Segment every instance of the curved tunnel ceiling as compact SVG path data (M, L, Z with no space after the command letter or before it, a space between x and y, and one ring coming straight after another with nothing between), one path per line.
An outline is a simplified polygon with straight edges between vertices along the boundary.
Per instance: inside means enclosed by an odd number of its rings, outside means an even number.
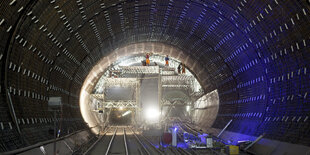
M309 99L308 95L309 87L309 38L310 34L309 25L309 1L288 1L272 0L260 1L182 0L140 0L102 1L96 0L40 1L10 1L1 1L0 27L1 93L1 120L7 128L10 121L14 129L9 133L14 136L19 132L14 125L13 114L9 113L11 96L15 111L17 120L32 120L49 119L53 116L47 111L47 101L50 96L61 96L65 105L63 111L64 128L70 126L77 129L83 127L81 115L79 109L79 94L83 83L90 70L101 59L116 49L133 43L150 42L161 43L173 46L183 51L178 57L183 58L192 57L193 61L187 61L187 65L196 64L193 72L197 77L201 76L201 83L206 92L217 88L220 96L220 106L219 113L213 127L222 129L230 119L234 120L227 130L244 134L257 136L264 132L268 138L307 145L310 141L309 130ZM21 125L20 134L32 132L33 125L25 126ZM25 139L31 144L42 140L45 138L32 138L28 135ZM16 148L23 144L16 143ZM49 128L43 125L42 130Z

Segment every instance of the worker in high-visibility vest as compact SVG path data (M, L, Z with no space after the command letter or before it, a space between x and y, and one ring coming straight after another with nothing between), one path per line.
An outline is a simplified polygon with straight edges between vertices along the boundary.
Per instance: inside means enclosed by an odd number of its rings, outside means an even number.
M165 66L169 66L169 59L168 55L166 55L165 60Z
M185 65L186 64L182 63L182 73L185 74Z
M177 66L178 74L182 73L181 72L181 64L179 64L178 68Z
M146 55L146 65L149 66L150 64L150 59L149 61L150 54L148 52Z

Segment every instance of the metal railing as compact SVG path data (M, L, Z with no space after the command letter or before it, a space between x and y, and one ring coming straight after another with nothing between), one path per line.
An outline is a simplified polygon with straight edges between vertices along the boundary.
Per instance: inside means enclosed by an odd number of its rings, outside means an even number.
M18 149L6 152L1 153L1 154L6 155L17 154L25 152L33 149L38 148L45 145L50 144L54 142L57 142L69 137L70 137L76 134L84 131L89 130L93 128L98 127L96 126L94 127L93 127L81 130L76 131L72 133L56 139L57 140L53 139L42 142L37 143L33 145Z

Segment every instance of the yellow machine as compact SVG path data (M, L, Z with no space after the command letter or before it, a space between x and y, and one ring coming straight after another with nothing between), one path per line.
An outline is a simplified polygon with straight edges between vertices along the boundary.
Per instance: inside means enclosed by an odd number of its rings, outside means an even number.
M239 153L239 146L232 145L228 145L228 154L231 155L238 155Z

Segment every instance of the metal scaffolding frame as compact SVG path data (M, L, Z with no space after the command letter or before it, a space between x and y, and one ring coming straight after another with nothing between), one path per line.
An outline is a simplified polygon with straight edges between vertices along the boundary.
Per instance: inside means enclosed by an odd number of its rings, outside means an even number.
M173 101L173 103L169 102L171 101L166 100L162 99L164 100L161 100L162 104L162 106L190 106L193 104L189 103L178 103L178 101Z
M175 73L175 68L171 67L163 67L165 68L161 68L161 75L166 76L173 75L177 75L176 71Z
M162 88L172 88L185 89L191 91L189 92L194 92L194 82L195 78L193 76L183 75L172 75L168 76L162 76L161 81L162 79Z
M158 100L160 101L159 105L163 106L176 105L169 102L162 101L161 96L163 89L172 88L184 89L194 96L199 96L201 92L194 93L194 86L195 76L181 75L175 73L175 68L169 67L159 68L159 66L118 66L120 67L119 71L123 74L148 74L157 75L158 80L158 89L159 93ZM141 77L133 78L124 78L122 77L118 78L106 77L102 80L104 80L103 89L103 93L106 88L115 87L131 87L136 89L136 93L135 100L117 100L105 101L105 94L92 94L93 97L99 100L100 107L105 108L121 108L119 107L128 108L141 108L139 103L140 95L140 81ZM190 104L175 104L183 106ZM165 75L164 71L170 74L169 75ZM144 77L147 78L153 78L151 77Z
M159 66L119 66L121 70L122 73L125 74L159 74L160 70L159 72Z
M139 81L137 78L107 78L103 79L105 80L104 86L105 88L109 87L113 87L117 86L122 87L136 87L136 86Z
M140 107L139 102L139 93L138 93L140 89L139 79L135 78L104 78L103 92L105 92L106 87L107 88L114 87L131 87L136 89L136 93L135 100L105 100L105 94L103 93L101 94L91 94L91 96L98 100L98 106L96 107L105 108L136 108Z
M189 85L185 85L179 84L181 85L176 85L170 84L172 85L165 84L167 85L162 85L163 88L180 88L185 89L189 89L192 87Z
M163 71L175 71L175 68L171 67L168 67L166 66L160 69Z
M95 99L100 100L104 100L104 94L91 94L91 97L92 95Z
M122 100L116 101L113 100L109 101L104 101L99 103L103 105L101 106L104 108L137 108L138 106L136 102L136 100Z
M162 104L162 106L191 106L191 104L184 104L186 103L178 104L174 104L164 103L166 104Z
M176 75L172 76L162 76L162 83L165 84L176 83L180 83L184 85L185 84L190 85L194 83L192 82L196 79L192 76L182 75Z

